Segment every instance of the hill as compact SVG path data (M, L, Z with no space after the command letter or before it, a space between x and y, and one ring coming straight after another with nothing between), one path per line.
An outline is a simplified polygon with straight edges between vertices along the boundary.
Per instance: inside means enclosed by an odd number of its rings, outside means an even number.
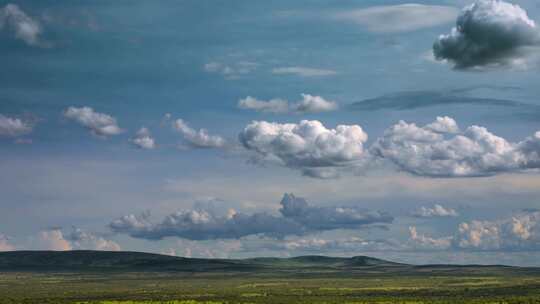
M223 271L247 271L321 269L345 270L360 267L384 266L389 267L401 266L403 265L365 256L360 256L349 258L344 258L320 256L302 256L290 258L262 258L240 259L209 259L177 257L150 253L132 252L94 251L78 250L76 251L22 251L0 252L0 270L9 271L45 271L50 270L97 271L173 271L196 272Z
M31 272L54 271L83 272L160 272L205 273L227 273L291 275L355 275L378 274L399 275L403 274L414 275L458 273L466 274L482 273L539 272L539 268L525 268L491 265L493 266L467 265L408 265L365 256L357 256L348 258L340 257L316 256L302 256L287 258L216 259L188 258L148 253L132 252L96 251L22 251L0 252L0 271L27 271Z

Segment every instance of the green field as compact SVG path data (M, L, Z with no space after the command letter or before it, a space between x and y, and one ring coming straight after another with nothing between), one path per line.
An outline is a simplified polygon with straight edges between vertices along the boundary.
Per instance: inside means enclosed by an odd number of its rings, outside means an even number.
M111 304L148 303L194 304L205 303L432 303L540 303L540 269L496 266L416 266L397 264L369 258L358 264L351 263L352 259L343 259L320 257L304 257L293 259L207 260L213 266L207 269L203 264L204 260L180 259L183 271L173 270L162 271L148 270L151 265L141 258L129 261L135 271L128 271L122 268L122 259L117 255L112 263L105 265L103 259L99 263L99 270L94 269L94 260L88 259L75 270L52 271L50 264L47 270L10 269L0 253L0 303L107 303ZM158 267L169 267L158 262L158 256L150 256ZM81 257L67 259L69 265ZM16 265L11 262L10 266L27 267L20 262ZM120 269L106 270L114 264ZM196 268L188 269L192 264Z

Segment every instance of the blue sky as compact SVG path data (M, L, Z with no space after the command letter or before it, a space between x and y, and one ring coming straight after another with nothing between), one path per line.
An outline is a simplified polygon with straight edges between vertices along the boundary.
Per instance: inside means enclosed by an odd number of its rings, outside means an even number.
M70 249L135 250L203 257L293 256L303 254L352 255L366 254L412 263L500 263L538 266L540 246L540 175L540 113L538 65L540 8L535 1L481 1L352 1L266 2L240 1L67 1L0 1L0 84L0 250L27 249ZM451 33L457 21L463 31ZM286 213L287 201L297 211Z

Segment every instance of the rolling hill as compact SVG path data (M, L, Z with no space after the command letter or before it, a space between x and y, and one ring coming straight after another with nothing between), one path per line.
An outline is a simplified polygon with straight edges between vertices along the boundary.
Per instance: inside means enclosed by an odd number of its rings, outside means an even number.
M490 266L468 265L408 265L365 256L357 256L348 258L321 256L302 256L287 258L216 259L188 258L140 252L126 252L78 250L74 251L22 251L0 252L0 271L19 271L40 272L44 271L99 272L171 272L194 273L221 273L286 274L314 275L319 274L345 274L349 275L364 274L415 274L460 272L466 274L482 272L539 272L539 268L523 268L494 265Z

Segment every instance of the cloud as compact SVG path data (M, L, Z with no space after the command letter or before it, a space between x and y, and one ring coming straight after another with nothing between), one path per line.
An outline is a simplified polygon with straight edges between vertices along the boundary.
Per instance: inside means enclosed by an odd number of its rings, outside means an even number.
M415 229L411 231L411 239L419 243L423 243L428 247L435 249L445 249L450 246L455 250L490 251L535 251L540 250L540 211L532 210L526 210L513 214L511 217L493 221L485 220L476 220L461 223L453 236L446 237L438 239L418 235ZM446 246L437 246L444 243Z
M55 250L59 251L74 250L93 250L116 251L120 251L121 247L116 242L109 240L90 232L86 232L76 227L72 227L72 231L66 235L60 228L56 228L45 230L39 232L36 247L41 250Z
M239 100L238 104L238 108L243 109L249 110L253 110L259 112L280 113L284 113L289 111L289 105L287 100L279 99L280 98L273 99L267 100L269 101L260 100L250 96L247 96L246 98Z
M218 62L212 62L206 63L203 67L204 71L210 73L214 73L222 75L226 80L232 80L240 78L242 76L249 74L257 69L258 64L254 62L245 61L241 61L236 63L230 64L225 64Z
M195 241L180 239L176 243L176 248L169 248L163 252L163 254L193 258L230 258L231 253L237 252L242 249L242 244L240 240L222 240L200 241Z
M510 218L496 221L474 221L460 224L457 235L455 236L454 243L456 247L467 249L492 250L540 250L540 211L534 211L532 212L522 212L514 215Z
M73 248L80 249L94 250L111 251L120 251L121 249L120 245L113 241L89 232L84 231L81 229L76 227L72 227L72 231L64 238L70 242Z
M527 16L527 12L517 5L498 0L478 0L473 4L464 8L450 34L441 35L433 46L433 52L436 59L441 60L447 60L453 63L456 69L467 69L519 65L523 65L529 54L537 52L528 48L540 45L540 36L534 21Z
M413 216L418 217L424 218L445 217L456 217L459 215L457 211L451 208L446 208L438 204L436 204L432 207L425 207L423 206L414 212L413 211Z
M416 227L412 226L409 229L410 241L414 247L424 249L446 249L450 247L452 242L452 237L434 238L422 234L418 234Z
M277 251L281 253L290 254L315 253L319 254L324 253L330 253L342 255L352 253L356 254L360 251L374 251L395 250L397 245L390 241L386 240L373 240L356 237L350 237L331 239L314 236L308 237L289 237L283 240L265 239L260 239L267 242L253 244L247 243L242 244L242 249L247 252L260 252L260 250L265 250Z
M471 105L477 105L491 107L493 106L502 107L514 108L525 111L528 113L533 112L540 113L540 107L534 105L511 100L500 99L469 96L466 94L477 89L489 89L493 91L499 91L512 90L515 88L497 87L489 87L483 86L481 87L473 87L435 91L407 91L384 95L356 102L349 105L349 109L367 111L386 109L409 110L436 106Z
M13 118L5 116L0 113L0 136L11 137L16 137L20 136L25 135L31 132L33 128L32 124L30 122L24 121L18 118Z
M38 239L38 246L40 249L47 250L64 251L73 249L69 241L65 239L63 234L60 229L53 229L51 230L46 230L39 232Z
M135 136L131 141L134 145L142 149L153 149L156 147L154 138L152 137L151 133L148 128L144 127L140 128L142 129L139 129Z
M280 75L289 74L305 77L317 77L328 76L337 75L337 71L325 69L318 69L305 67L293 66L291 67L281 67L272 69L272 74Z
M288 235L301 235L309 232L342 229L359 229L374 224L385 224L393 222L393 217L383 212L365 210L355 207L316 207L309 205L303 198L298 198L291 194L285 194L281 202L280 217L266 213L256 213L249 215L230 210L226 215L220 215L208 209L197 208L189 210L184 210L168 215L161 223L155 224L151 222L149 213L144 213L138 216L134 215L126 215L111 222L109 226L113 232L128 234L133 237L154 240L158 240L167 237L178 237L193 240L236 239L252 235L261 235L273 237L282 237Z
M341 171L352 171L367 168L368 160L382 160L394 165L399 169L419 176L440 177L474 177L489 176L511 172L522 172L540 169L540 131L519 142L511 142L490 132L484 127L473 125L462 131L452 117L438 117L434 122L421 126L401 121L389 128L367 150L363 147L369 136L357 125L340 125L333 129L327 129L321 122L304 120L297 124L254 121L246 126L239 136L239 141L247 151L252 152L252 160L264 163L273 163L289 168L299 170L306 176L322 178L334 178L339 176ZM371 162L377 166L383 162Z
M42 28L39 22L30 17L15 4L8 4L0 9L0 29L1 31L4 27L13 32L15 38L24 41L27 45L34 46L39 46L43 47L47 46L47 43L41 40L40 36L42 32Z
M238 108L260 112L281 113L313 113L333 111L338 109L338 104L333 101L329 101L320 96L316 96L308 94L301 94L302 100L290 105L287 100L276 98L266 101L257 99L253 97L249 96L238 101Z
M340 167L350 166L364 159L365 153L363 145L369 138L359 125L339 125L334 129L328 129L319 121L302 120L299 124L289 123L284 124L262 121L252 121L239 135L239 140L246 149L255 153L256 160L275 162L289 168L298 169L310 174L319 169L329 169Z
M308 94L301 94L303 99L297 103L294 107L295 111L301 113L311 113L324 112L333 111L338 108L337 104L333 101L328 101L320 96L315 96Z
M177 119L172 123L173 129L183 136L184 140L193 148L220 148L226 146L226 140L220 136L216 135L210 135L206 129L202 129L196 130L190 127L185 121L181 119Z
M9 241L9 238L3 234L0 233L0 252L7 251L12 251L16 249Z
M407 32L436 26L450 22L456 18L458 11L453 7L446 6L426 5L412 3L408 4L380 6L376 6L339 13L333 17L337 19L356 23L364 27L371 32L386 33Z
M375 211L368 211L355 207L314 207L309 205L305 199L293 195L295 194L285 194L281 202L281 207L280 212L285 218L289 218L307 228L307 230L318 231L338 229L352 229L375 223L392 223L393 217L383 212Z
M79 108L75 107L69 107L63 113L66 118L73 120L79 124L89 129L93 135L100 137L104 137L116 135L120 134L124 131L119 127L115 118L107 114L96 112L90 107L83 107Z
M384 132L384 135L371 146L370 151L374 156L390 161L402 170L416 175L438 177L460 177L489 176L504 172L517 172L530 169L540 169L540 132L518 143L510 142L489 132L486 128L472 125L464 131L455 134L458 129L457 124L450 117L441 117L434 123L419 127L412 123L400 122ZM451 129L445 130L439 125L435 131L435 126L443 122L447 125L451 125Z

